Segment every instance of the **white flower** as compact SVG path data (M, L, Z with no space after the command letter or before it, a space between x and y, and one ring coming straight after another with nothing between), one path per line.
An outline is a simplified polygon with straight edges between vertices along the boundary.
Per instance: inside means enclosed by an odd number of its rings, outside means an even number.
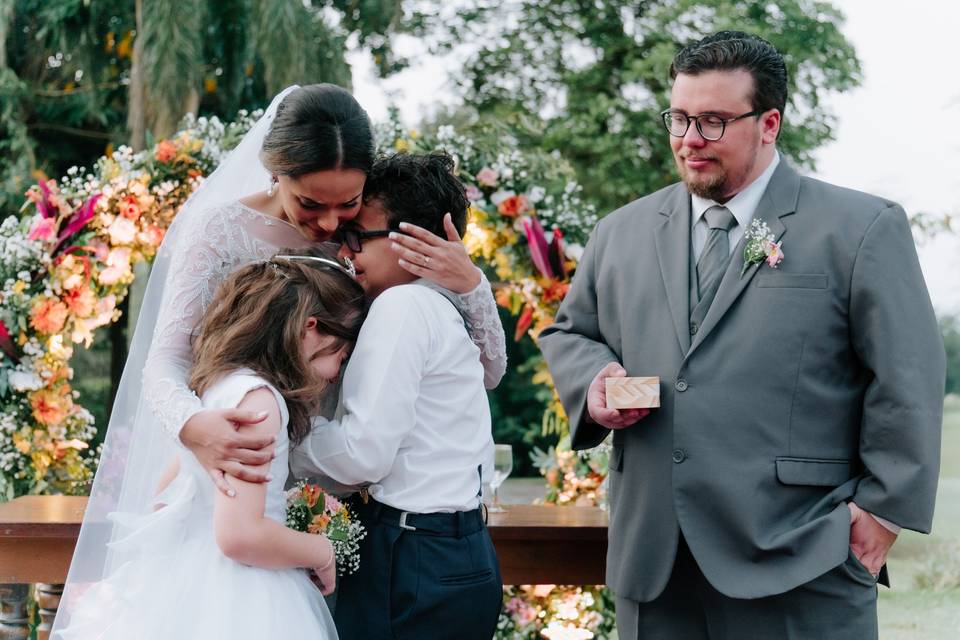
M579 263L581 259L584 252L584 247L577 243L571 243L564 246L566 256L571 259Z
M514 191L497 191L490 196L491 201L495 206L508 199L516 195Z
M23 392L34 391L42 388L43 383L39 376L34 371L25 371L17 369L11 372L9 376L10 385L18 392Z
M546 194L546 190L541 186L534 186L529 189L528 196L529 201L533 204L536 204L542 201Z

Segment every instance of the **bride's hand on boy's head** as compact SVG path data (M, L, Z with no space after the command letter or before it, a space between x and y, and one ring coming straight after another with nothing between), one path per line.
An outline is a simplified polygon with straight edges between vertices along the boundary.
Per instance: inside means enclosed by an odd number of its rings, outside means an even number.
M266 464L273 459L274 453L268 449L275 441L275 436L252 435L239 430L242 426L261 423L268 414L234 409L211 409L198 412L185 423L181 431L180 438L184 445L191 450L221 492L232 497L235 493L226 476L231 476L250 483L267 483L269 479L266 472L255 472L248 468Z
M429 279L442 287L461 294L470 292L481 283L480 271L472 262L449 213L444 216L444 226L447 236L445 240L421 227L404 222L400 224L401 233L391 233L392 249L400 256L399 265L412 274Z

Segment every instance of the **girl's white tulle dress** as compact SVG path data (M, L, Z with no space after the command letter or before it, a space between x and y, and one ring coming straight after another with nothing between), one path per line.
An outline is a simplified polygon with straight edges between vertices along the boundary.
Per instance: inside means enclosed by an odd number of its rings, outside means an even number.
M273 570L249 567L224 556L216 542L213 527L214 485L193 455L185 450L180 455L180 472L154 503L167 505L154 512L150 506L141 513L112 513L115 529L111 549L128 559L102 581L89 586L78 597L67 627L57 633L56 640L152 640L187 639L260 640L279 637L288 640L325 640L338 638L333 621L322 595L303 569ZM267 488L265 515L283 524L286 520L284 487L288 474L287 410L280 394L263 379L245 370L226 375L203 395L204 408L234 408L250 390L267 386L276 396L283 418L283 427L277 437L276 454L269 471L274 476Z

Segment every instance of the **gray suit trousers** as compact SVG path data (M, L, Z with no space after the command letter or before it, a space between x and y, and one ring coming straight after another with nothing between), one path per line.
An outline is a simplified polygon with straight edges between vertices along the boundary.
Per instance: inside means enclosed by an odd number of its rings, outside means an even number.
M669 583L659 597L648 603L622 598L616 600L619 640L808 640L815 639L846 640L876 640L878 636L877 613L877 588L875 579L851 552L843 563L811 581L782 594L752 599L731 598L717 591L702 574L682 537Z

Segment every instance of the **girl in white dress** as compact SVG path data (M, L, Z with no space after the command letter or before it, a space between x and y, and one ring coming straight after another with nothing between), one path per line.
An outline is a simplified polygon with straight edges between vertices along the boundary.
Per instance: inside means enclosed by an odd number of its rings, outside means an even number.
M337 638L333 623L322 596L334 590L336 567L332 546L326 537L286 529L284 487L288 473L288 450L308 434L310 416L323 388L335 379L364 318L364 292L328 247L263 261L241 268L221 285L201 323L190 381L205 408L238 409L267 415L251 430L276 442L269 448L274 460L258 469L273 476L267 484L234 481L236 496L230 499L216 489L194 455L183 450L164 471L155 498L140 513L111 513L117 531L110 548L127 558L104 579L89 586L76 600L69 625L54 636L61 640L202 638L206 640L259 640L266 638L321 640Z

